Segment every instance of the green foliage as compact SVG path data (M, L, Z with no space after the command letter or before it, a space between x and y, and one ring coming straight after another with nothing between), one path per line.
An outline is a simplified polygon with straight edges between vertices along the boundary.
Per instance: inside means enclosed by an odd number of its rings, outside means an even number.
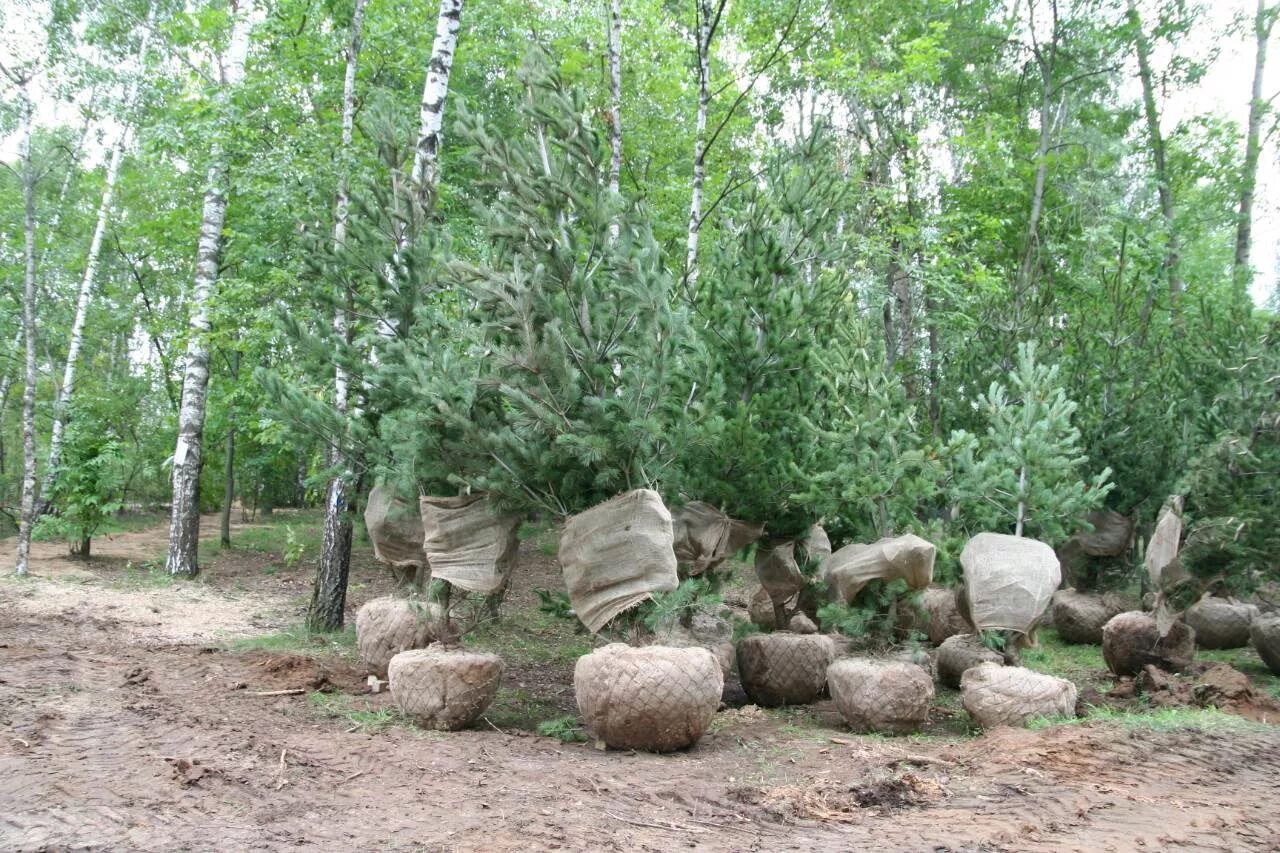
M841 601L831 601L821 606L816 613L823 631L835 631L852 638L862 639L875 644L887 644L893 640L901 622L901 611L905 608L915 608L919 595L910 592L906 582L900 578L889 582L879 578L867 584L852 603L847 604Z
M684 579L674 590L654 594L651 600L639 605L634 611L642 623L651 631L656 633L673 628L680 624L687 624L696 613L710 611L722 602L722 598L715 590L714 581L705 577Z
M42 516L33 534L38 538L62 538L69 542L74 550L91 538L108 518L123 507L122 498L128 472L123 443L94 420L92 410L80 408L70 417L65 435L61 464L56 472L50 501L58 508L58 514Z
M720 239L702 267L695 288L685 293L693 314L696 350L684 364L685 416L695 427L681 455L681 491L718 505L732 517L765 523L770 538L798 538L833 505L828 496L808 488L816 476L834 466L834 448L820 440L820 430L828 427L827 373L820 355L851 321L857 307L849 300L851 264L847 243L838 234L837 222L848 197L848 186L836 179L833 148L826 134L818 133L794 148L770 157L761 184L736 201Z
M1023 533L1054 545L1066 540L1086 513L1099 507L1110 490L1110 468L1089 479L1082 479L1088 458L1080 451L1080 432L1071 422L1077 405L1068 399L1058 379L1058 368L1037 362L1034 344L1019 345L1017 367L1009 376L1011 390L996 382L975 402L989 422L985 436L980 440L959 433L950 442L959 448L954 494L977 529Z
M587 738L586 734L576 717L570 715L543 721L537 724L536 732L539 736L555 738L565 743L572 743L585 742Z

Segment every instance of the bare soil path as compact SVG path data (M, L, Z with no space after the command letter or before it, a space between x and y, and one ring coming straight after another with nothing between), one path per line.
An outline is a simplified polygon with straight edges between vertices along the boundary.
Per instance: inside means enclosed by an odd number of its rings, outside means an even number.
M33 565L36 581L0 580L0 849L9 850L586 850L896 850L977 851L1280 850L1280 729L1255 727L1218 731L1140 731L1099 724L1061 726L1040 731L999 730L975 739L882 739L853 736L836 728L800 734L751 707L723 711L708 736L689 752L666 756L607 752L481 724L472 730L442 736L398 725L370 734L344 719L317 714L314 690L360 693L363 674L340 658L226 649L220 641L298 622L305 600L308 567L265 575L262 562L233 552L214 561L205 582L140 588L120 584L114 555L163 543L163 531L144 531L99 544L102 565L64 566L52 554ZM355 565L356 600L383 589L382 577L363 554ZM530 598L527 588L514 590L513 605Z

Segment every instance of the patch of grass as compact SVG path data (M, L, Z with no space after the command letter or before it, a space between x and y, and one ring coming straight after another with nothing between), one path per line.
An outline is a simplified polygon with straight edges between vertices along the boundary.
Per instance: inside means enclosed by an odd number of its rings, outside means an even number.
M337 656L354 661L358 656L355 645L356 638L354 626L348 626L338 633L311 633L303 626L295 626L281 631L252 637L239 638L229 641L224 647L231 651L242 651L261 650L305 655L328 654Z
M1060 725L1069 725L1091 722L1112 723L1128 729L1165 732L1195 729L1219 731L1271 731L1274 727L1212 708L1156 708L1134 711L1095 707L1083 718L1040 718L1029 722L1029 728L1042 729Z
M494 700L482 715L483 719L478 725L483 726L484 719L499 729L515 729L525 731L538 731L543 723L566 720L563 710L548 698L534 695L530 690L522 687L508 687L504 686L499 688Z
M131 561L125 564L122 572L108 576L112 586L125 589L137 589L170 587L178 583L204 583L204 576L198 575L194 578L174 576L165 569L165 562L162 558L140 562Z
M1022 650L1020 655L1023 666L1035 671L1068 679L1078 684L1106 677L1107 670L1100 646L1068 644L1063 642L1054 630L1039 631L1039 646Z
M533 664L557 664L571 667L579 657L590 652L595 645L589 634L574 634L572 625L547 613L536 611L507 615L499 622L482 624L464 638L464 644L497 653L510 665Z
M400 712L398 708L377 708L361 707L363 703L358 698L345 695L313 691L307 695L308 706L313 712L322 717L330 719L341 719L347 721L353 730L365 733L378 733L394 726L401 726L414 728L412 722Z

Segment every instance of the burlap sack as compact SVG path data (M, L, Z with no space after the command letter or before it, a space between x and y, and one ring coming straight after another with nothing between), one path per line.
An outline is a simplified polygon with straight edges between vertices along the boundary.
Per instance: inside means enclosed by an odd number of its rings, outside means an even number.
M419 503L424 534L423 549L430 561L433 579L447 581L459 589L488 595L504 589L515 563L518 547L519 516L491 513L487 497L483 493L458 497L421 497Z
M498 655L446 648L437 645L428 648L405 651L392 658L388 668L391 693L403 712L423 727L439 730L455 730L465 727L479 717L497 694L504 665Z
M970 538L961 554L970 618L978 632L986 630L1010 630L1028 634L1048 607L1054 592L1062 581L1060 567L1056 554L1048 545L1033 539L993 533L982 533Z
M1074 716L1078 689L1069 681L1018 667L1007 667L987 663L967 669L961 679L961 700L966 710L983 729L1004 725L1022 726L1032 719Z
M946 686L959 689L964 672L973 667L985 663L1005 665L1003 654L984 645L978 636L973 634L958 634L947 638L938 648L936 658L936 666L939 680Z
M1052 613L1054 626L1059 636L1064 642L1074 644L1101 644L1103 626L1113 617L1125 609L1114 598L1081 593L1069 588L1055 592L1052 601Z
M826 577L843 601L850 603L867 584L876 579L892 580L903 579L911 589L924 589L931 581L936 552L936 546L917 536L909 534L902 536L882 539L872 544L851 544L834 553L825 563Z
M695 500L673 513L674 550L682 576L698 576L716 568L731 556L760 538L764 526L732 519L710 504Z
M1195 640L1198 647L1209 649L1228 649L1241 648L1249 644L1251 624L1259 609L1253 605L1211 596L1207 594L1185 611L1184 620L1195 632Z
M1251 624L1250 633L1252 645L1268 668L1274 674L1280 675L1280 615L1271 614L1255 618Z
M386 676L389 662L396 655L406 650L424 648L440 638L444 611L437 603L389 597L370 600L358 610L356 624L357 647L361 658L370 672L382 677Z
M817 577L825 577L825 570L832 553L829 539L824 529L815 523L810 529L804 540L775 540L764 543L757 549L755 567L758 579L776 607L780 607L802 591L807 580L799 567L803 561L816 565L814 573Z
M397 576L412 580L416 569L426 566L428 562L423 549L424 532L420 513L414 504L397 496L390 486L380 485L373 488L369 495L364 517L376 559L397 570Z
M1165 581L1177 581L1174 577L1165 578L1166 570L1179 565L1175 562L1178 554L1183 528L1182 514L1183 499L1177 495L1171 496L1162 509L1150 541L1147 545L1144 560L1144 565L1152 585L1157 590L1162 589Z
M658 494L650 490L638 489L615 497L571 518L566 524L560 540L559 557L571 603L579 619L594 633L620 613L650 598L653 593L675 590L679 583L673 541L672 519Z
M914 732L927 723L934 692L932 679L924 669L916 664L851 658L834 661L828 668L826 679L834 703L842 716L854 731L899 734Z
M923 629L932 645L939 646L950 636L973 632L973 627L960 611L957 600L957 589L934 587L923 590L918 604L922 612Z
M635 647L614 643L579 658L574 671L575 694L584 722L599 742L613 748L666 752L690 746L702 736L719 706L723 685L722 670L712 653L703 648Z
M1089 513L1085 520L1094 528L1090 531L1078 531L1070 539L1078 544L1082 553L1091 557L1115 557L1122 556L1133 542L1134 534L1134 527L1132 519L1112 510L1102 510Z
M1195 655L1195 632L1182 621L1173 621L1167 635L1160 637L1155 616L1138 611L1129 611L1115 616L1104 625L1102 647L1104 660L1111 671L1117 675L1137 675L1148 663L1169 672L1178 672L1189 666Z
M819 696L825 684L827 668L835 657L835 647L831 638L824 635L801 635L786 633L749 635L738 642L736 653L739 673L745 693L757 704L767 706L810 703Z

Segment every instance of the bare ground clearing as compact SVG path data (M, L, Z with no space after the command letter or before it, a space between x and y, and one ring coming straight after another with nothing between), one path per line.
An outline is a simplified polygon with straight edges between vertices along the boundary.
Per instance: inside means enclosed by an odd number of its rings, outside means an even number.
M340 653L228 648L229 641L297 624L309 590L310 562L285 569L274 554L234 550L213 556L202 581L168 584L123 568L127 561L153 560L163 551L164 529L149 529L94 543L99 557L86 565L61 558L62 545L37 545L33 581L0 580L0 849L173 849L610 850L791 850L864 848L898 850L1280 850L1280 729L1250 725L1154 731L1097 723L993 732L978 738L881 739L849 735L819 707L812 726L796 727L783 715L744 707L724 711L696 749L671 756L608 753L515 730L496 712L472 730L441 736L396 723L387 695L367 696L360 672ZM535 704L548 715L572 710L571 655L520 662L507 677L506 708ZM508 609L517 620L535 606L531 588L553 580L550 559L527 543ZM353 567L352 606L388 589L387 579L362 546ZM585 642L566 632L566 645Z

